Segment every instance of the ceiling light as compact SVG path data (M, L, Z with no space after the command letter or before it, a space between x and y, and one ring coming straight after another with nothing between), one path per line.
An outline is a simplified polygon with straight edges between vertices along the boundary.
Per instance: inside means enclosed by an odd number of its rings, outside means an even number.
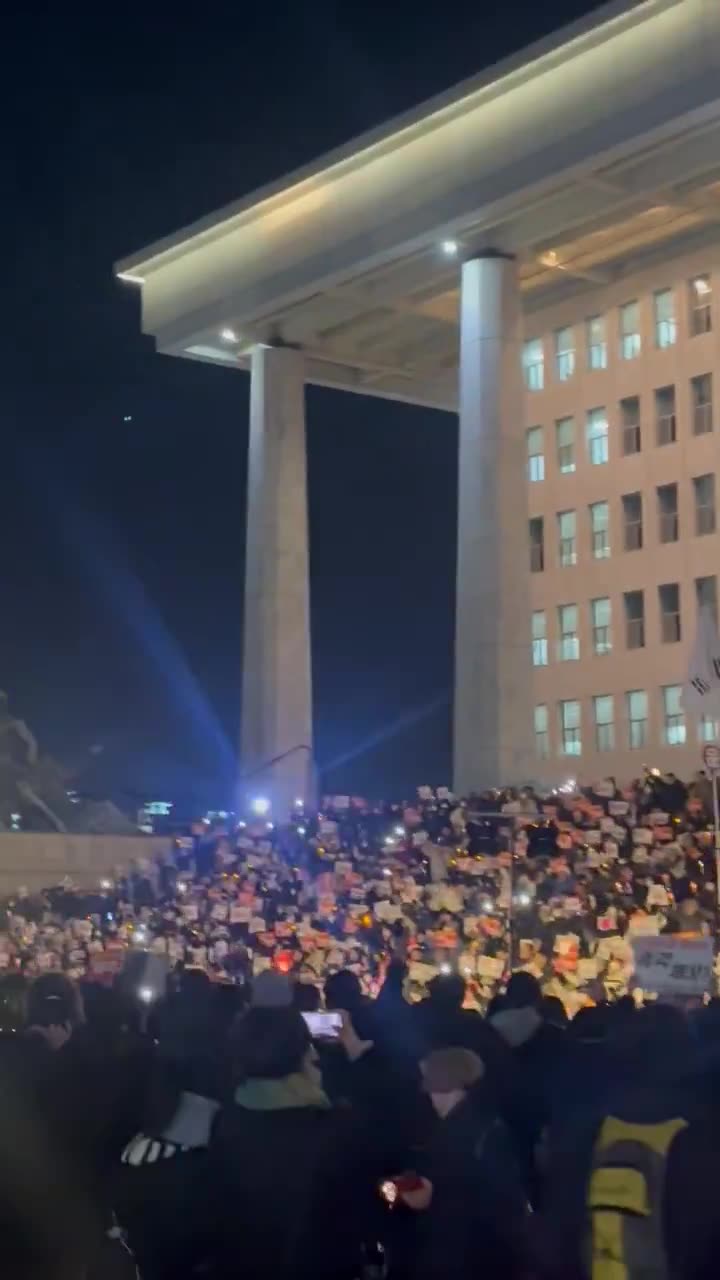
M230 343L236 343L238 339L237 335L233 329L225 326L220 332L220 336L223 341Z
M441 242L441 248L444 254L448 256L455 256L458 252L459 246L457 241L453 239L446 239Z

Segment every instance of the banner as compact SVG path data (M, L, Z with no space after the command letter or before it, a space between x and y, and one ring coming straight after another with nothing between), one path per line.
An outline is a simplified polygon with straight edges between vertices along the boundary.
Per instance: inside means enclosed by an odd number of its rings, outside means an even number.
M699 996L711 990L713 963L713 943L712 938L684 939L671 935L635 938L632 942L636 983L644 989L656 993L660 996Z

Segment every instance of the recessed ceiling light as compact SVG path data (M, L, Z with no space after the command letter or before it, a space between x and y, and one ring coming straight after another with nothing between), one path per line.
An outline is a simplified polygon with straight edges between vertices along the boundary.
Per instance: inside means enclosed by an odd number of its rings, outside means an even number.
M220 336L222 340L230 343L234 343L238 341L237 333L231 328L227 327L220 330Z

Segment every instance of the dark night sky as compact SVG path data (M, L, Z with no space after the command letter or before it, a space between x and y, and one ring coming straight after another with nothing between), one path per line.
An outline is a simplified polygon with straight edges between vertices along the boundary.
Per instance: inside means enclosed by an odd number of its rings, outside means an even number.
M0 402L3 438L0 516L0 685L46 746L67 761L81 761L95 742L105 749L86 777L97 791L144 791L206 803L229 802L238 723L248 382L245 375L157 356L139 332L137 297L111 277L113 260L286 172L595 7L589 0L546 0L546 4L320 0L308 4L230 5L220 0L212 6L158 7L47 6L11 19L4 29L2 234L4 314ZM449 776L457 424L452 416L311 388L308 392L314 663L318 756L331 789L378 794Z

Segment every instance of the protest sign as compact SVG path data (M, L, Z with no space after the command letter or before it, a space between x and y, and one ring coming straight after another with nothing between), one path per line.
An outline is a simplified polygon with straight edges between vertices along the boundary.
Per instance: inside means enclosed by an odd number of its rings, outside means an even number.
M713 943L711 938L681 939L675 936L634 939L632 943L636 981L638 985L661 996L699 996L711 990L713 959Z

